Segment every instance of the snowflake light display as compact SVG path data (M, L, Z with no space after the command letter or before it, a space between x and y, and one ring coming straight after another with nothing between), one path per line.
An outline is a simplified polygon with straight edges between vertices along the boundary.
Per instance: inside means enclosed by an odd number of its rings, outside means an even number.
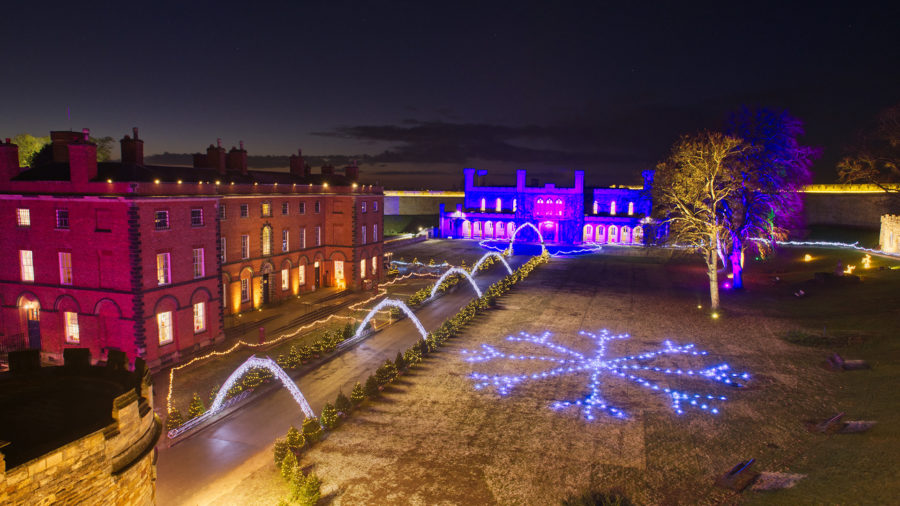
M601 394L601 378L606 377L626 379L652 391L657 391L671 400L671 407L678 414L683 414L685 409L694 408L713 414L719 414L718 402L727 400L725 396L690 392L674 389L643 376L673 376L718 382L734 387L741 387L740 381L750 380L749 374L731 372L729 365L725 363L698 370L663 367L652 365L655 360L666 356L679 355L700 356L707 355L707 351L697 350L693 344L679 345L667 340L660 348L634 355L619 357L607 357L607 342L614 340L628 339L628 334L612 335L605 329L596 334L583 331L578 333L592 340L596 345L593 355L589 356L552 342L550 331L537 336L522 332L517 336L508 336L506 341L531 343L553 351L558 356L521 355L502 352L487 344L482 344L479 351L462 350L467 362L477 363L495 360L545 362L551 364L552 368L539 372L514 375L491 375L475 372L470 377L475 380L475 389L493 386L501 396L508 394L513 387L524 382L543 379L561 375L585 373L589 375L589 393L580 399L572 401L556 401L550 406L554 409L562 409L573 406L579 406L586 420L595 420L595 412L604 412L616 418L627 418L626 413L605 400Z

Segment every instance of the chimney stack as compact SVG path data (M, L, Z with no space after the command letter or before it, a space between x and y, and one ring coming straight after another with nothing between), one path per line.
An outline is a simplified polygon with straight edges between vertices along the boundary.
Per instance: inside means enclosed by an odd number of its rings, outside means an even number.
M143 149L143 140L139 139L138 132L138 127L133 127L133 138L131 138L127 135L122 139L120 140L121 150L121 160L123 164L141 166L144 164Z
M356 160L353 160L349 166L345 167L345 176L348 180L353 181L357 181L359 177L359 170L358 165Z
M304 170L305 166L304 161L302 155L302 149L298 149L296 155L292 154L289 159L290 165L290 172L292 176L297 177L305 177L309 174Z
M55 163L64 163L69 161L69 157L68 144L77 141L81 136L79 133L70 131L50 131L52 154L52 161Z
M221 174L225 174L226 162L226 156L225 149L221 147L221 139L217 139L217 146L210 145L207 149L206 162L205 166L208 168L214 168Z
M4 143L0 141L0 182L5 182L17 176L20 171L18 160L18 146L12 143L10 138L6 138Z
M71 142L67 145L69 166L70 170L70 180L75 183L85 183L96 179L97 175L97 145L90 142L90 133L89 129L85 128L80 136L76 135L76 139Z
M247 161L247 153L243 145L243 141L240 141L240 150L233 147L227 155L227 161L226 166L228 171L240 171L241 174L246 175L248 174Z

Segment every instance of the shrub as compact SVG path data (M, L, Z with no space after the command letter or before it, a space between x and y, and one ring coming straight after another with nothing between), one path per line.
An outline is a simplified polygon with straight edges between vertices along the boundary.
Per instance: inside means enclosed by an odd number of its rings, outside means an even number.
M321 421L323 426L327 429L333 429L337 424L338 417L337 416L337 411L334 406L330 403L326 403L322 410L321 417Z
M380 386L375 376L376 375L370 375L366 381L364 389L366 397L373 398L380 396Z
M365 391L360 382L356 382L355 386L351 392L350 400L353 405L357 405L363 401L366 397Z
M292 452L297 453L305 446L306 440L304 434L297 430L295 427L291 426L288 432L287 431L285 442L287 446Z
M375 378L379 386L383 386L391 382L396 376L398 372L393 362L386 360L384 364L377 369L375 374Z
M295 454L292 452L287 452L281 463L280 470L282 478L287 481L291 479L297 467L298 463Z
M166 425L166 430L171 430L183 425L185 421L182 415L178 409L173 407L167 414Z
M317 417L311 417L304 420L302 427L303 436L311 443L317 442L322 437L323 430Z
M394 361L394 365L398 372L398 373L406 368L407 364L402 353L398 351L397 355Z
M274 444L273 449L274 464L280 469L282 462L286 456L289 452L289 446L287 442L283 439L277 439Z
M337 411L341 413L348 414L352 409L352 405L350 400L341 391L337 396L335 402L335 407Z
M299 504L305 506L313 506L320 500L320 494L321 482L315 474L311 473L309 475L292 483L292 489L293 499Z
M349 321L345 326L342 332L342 340L344 340L348 339L353 336L354 330L353 332L353 327Z
M209 403L211 407L214 402L218 393L221 388L221 385L217 384L210 390L209 395Z
M205 413L206 409L202 401L197 393L195 392L189 406L189 411L188 415L189 419L195 418Z

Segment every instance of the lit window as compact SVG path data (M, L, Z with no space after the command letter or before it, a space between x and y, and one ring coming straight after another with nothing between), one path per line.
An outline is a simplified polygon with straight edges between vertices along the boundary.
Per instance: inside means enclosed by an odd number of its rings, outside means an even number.
M262 255L266 256L272 254L272 230L270 226L265 226L262 230Z
M335 280L339 286L343 286L344 280L344 262L339 260L334 260Z
M155 230L165 230L169 228L169 215L168 211L155 211Z
M191 209L191 226L196 227L203 226L203 215L202 208L197 208L195 209Z
M364 259L360 260L360 272L361 278L365 278L366 276L366 261L367 260Z
M219 204L218 213L219 219L225 219L226 217L226 205L225 203L221 203Z
M161 253L156 255L158 285L165 285L171 283L170 270L170 253Z
M377 212L378 210L378 201L373 201L373 212Z
M249 235L241 235L241 259L245 259L249 258Z
M221 261L223 264L226 263L226 238L221 236L220 240L221 256Z
M285 229L282 233L282 251L286 253L289 249L289 231Z
M633 215L634 211L634 204L633 202L629 202L628 205L628 216Z
M298 207L299 205L299 213L301 214L305 214L305 202L299 202Z
M315 230L315 243L316 247L321 245L321 227L316 225Z
M56 209L56 229L69 229L69 211L66 209Z
M314 206L314 212L318 214L320 211L321 206L320 205L320 201L315 201Z
M206 319L205 302L200 302L193 305L193 323L194 333L200 333L206 331Z
M64 312L65 334L66 343L78 343L80 339L77 313L73 312Z
M193 274L194 278L201 278L205 275L204 258L204 248L193 248Z
M361 203L361 213L366 213L366 203L367 202L363 201Z
M289 203L287 202L283 202L282 205L282 214L285 215L289 214Z
M373 231L372 238L373 242L377 242L378 240L378 226L379 225L375 224L373 226Z
M300 232L300 238L299 236L300 242L300 248L305 250L306 246L306 229L301 227Z
M72 285L73 281L72 276L72 269L71 252L59 252L58 256L59 262L60 284L67 285Z
M595 200L593 203L593 214L597 214L598 212L598 202Z
M373 277L377 277L377 257L373 256L372 258L371 256L371 272L373 276Z
M263 202L261 205L262 216L265 217L270 217L271 215L271 203L269 202Z
M298 284L300 285L304 285L305 283L305 272L306 266L301 266L299 267L298 272Z
M161 345L169 343L173 341L172 311L160 313L157 314L158 335L159 343Z
M496 199L496 204L495 208L496 212L500 212L501 210L501 199L499 198Z
M539 199L536 200L535 205L535 210L534 210L536 215L540 215L543 214L543 200L539 198Z
M241 301L246 302L250 300L250 295L249 284L250 280L248 278L244 278L240 280L241 284Z
M611 215L615 215L616 213L616 202L614 201L610 203L610 213Z
M30 210L26 208L17 208L17 225L20 227L30 227Z
M33 282L34 280L33 259L31 250L20 250L20 264L21 280L26 281Z
M363 226L361 228L361 234L362 240L361 238L362 244L364 244L366 243L366 228L367 227Z
M482 212L485 211L486 207L486 199L484 198L482 198L480 204L480 209Z
M241 204L240 207L240 216L241 218L245 218L249 217L249 205L247 204Z
M514 212L516 212L517 208L517 199L513 199L512 210Z
M556 200L557 212L558 216L562 216L563 214L563 202L560 198Z
M281 273L282 289L283 291L287 291L289 288L290 281L289 274L289 269L282 269Z

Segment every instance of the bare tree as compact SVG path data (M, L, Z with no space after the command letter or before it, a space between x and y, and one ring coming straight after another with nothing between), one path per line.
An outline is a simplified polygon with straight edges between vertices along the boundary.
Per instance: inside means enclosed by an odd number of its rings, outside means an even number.
M741 192L742 180L741 171L743 158L753 148L740 139L717 132L702 132L697 134L683 137L674 145L668 158L657 166L653 190L657 217L669 228L668 241L693 248L703 256L707 267L712 311L719 309L717 261L720 241L726 238L728 233L722 215L725 202Z
M838 164L840 180L845 183L866 183L878 186L890 197L894 207L900 207L900 102L878 114L876 126L864 133L853 150L854 154L844 157Z

